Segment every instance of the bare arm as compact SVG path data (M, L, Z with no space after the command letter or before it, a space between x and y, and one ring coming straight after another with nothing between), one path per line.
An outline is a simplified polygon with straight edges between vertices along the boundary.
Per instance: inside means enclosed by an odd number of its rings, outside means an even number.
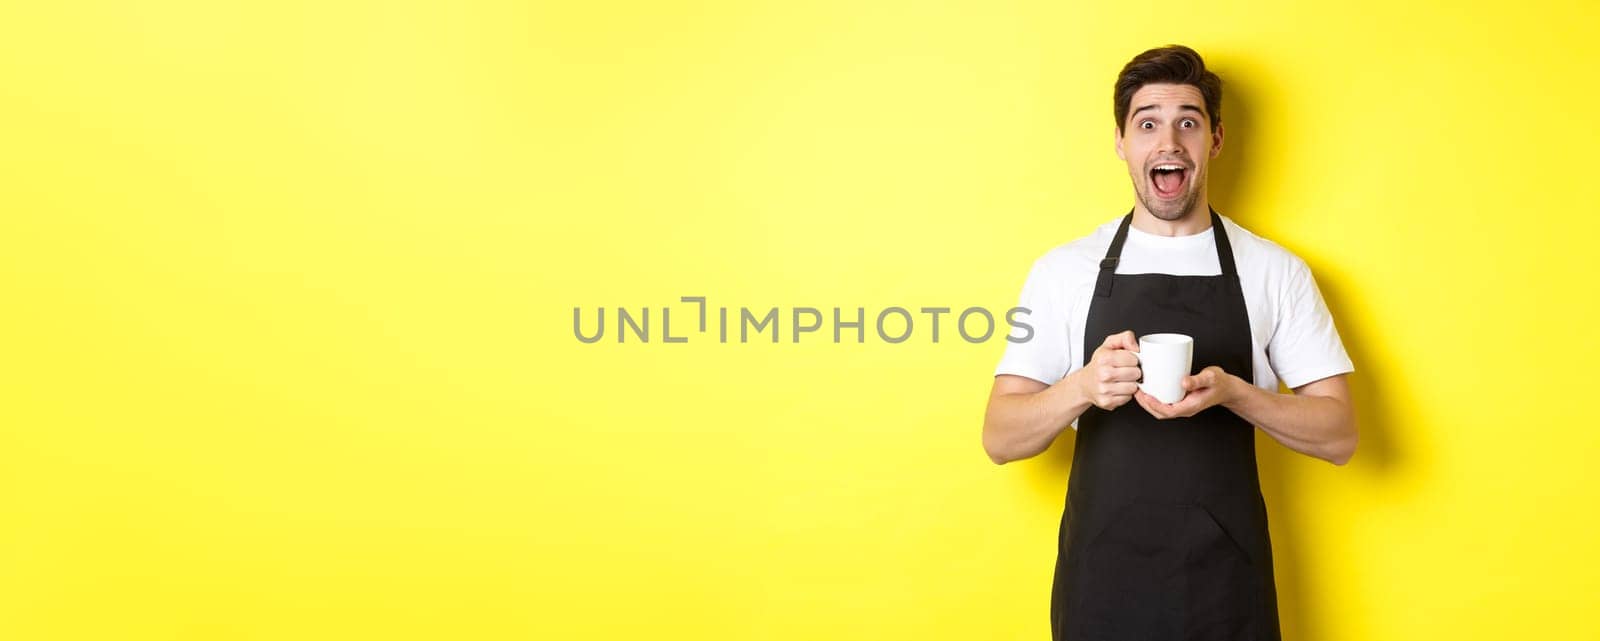
M1076 393L1076 388L1065 379L1053 385L1020 376L1002 374L995 377L983 424L983 446L992 461L999 464L1035 456L1045 451L1058 435L1089 407L1089 403Z
M997 464L1033 457L1045 451L1060 433L1091 406L1113 409L1131 400L1139 374L1136 358L1125 350L1137 351L1137 343L1130 330L1109 337L1095 353L1088 365L1068 375L1052 385L1024 377L1004 374L995 377L984 420L982 438L984 448L991 460Z
M1259 427L1279 442L1292 450L1340 465L1347 463L1355 452L1359 438L1353 405L1350 401L1347 376L1341 374L1309 383L1293 389L1294 394L1280 394L1247 384L1240 386L1242 391L1223 406Z
M1177 404L1165 404L1141 391L1134 394L1141 406L1159 419L1191 416L1211 406L1222 405L1261 429L1280 443L1295 451L1340 465L1347 463L1354 454L1359 439L1354 409L1349 395L1347 375L1342 374L1325 378L1294 388L1292 394L1281 394L1260 388L1214 366L1184 380L1187 396Z

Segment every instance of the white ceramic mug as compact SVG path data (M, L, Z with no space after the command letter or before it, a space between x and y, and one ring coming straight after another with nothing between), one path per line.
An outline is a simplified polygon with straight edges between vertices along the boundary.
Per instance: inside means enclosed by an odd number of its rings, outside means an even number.
M1137 355L1141 369L1143 381L1139 384L1140 389L1164 403L1177 403L1187 395L1182 386L1182 379L1188 376L1192 367L1193 339L1188 335L1170 333L1148 334L1139 339L1139 351Z

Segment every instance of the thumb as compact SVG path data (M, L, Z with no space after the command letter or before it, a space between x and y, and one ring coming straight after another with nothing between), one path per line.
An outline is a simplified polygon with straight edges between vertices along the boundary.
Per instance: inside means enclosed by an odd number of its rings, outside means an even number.
M1114 349L1128 349L1136 352L1139 351L1137 340L1134 333L1129 329L1119 333L1110 335L1106 338L1102 346L1103 348Z
M1217 373L1213 367L1209 367L1195 375L1186 377L1182 381L1183 388L1187 391L1206 388L1215 384L1216 376Z

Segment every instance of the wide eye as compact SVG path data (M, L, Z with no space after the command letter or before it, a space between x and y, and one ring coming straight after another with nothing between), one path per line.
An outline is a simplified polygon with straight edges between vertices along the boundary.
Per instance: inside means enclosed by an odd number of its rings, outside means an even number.
M1140 123L1140 128L1148 130L1154 128L1154 122L1147 120Z
M1199 125L1195 120L1191 119L1184 119L1181 124L1185 128L1193 128Z

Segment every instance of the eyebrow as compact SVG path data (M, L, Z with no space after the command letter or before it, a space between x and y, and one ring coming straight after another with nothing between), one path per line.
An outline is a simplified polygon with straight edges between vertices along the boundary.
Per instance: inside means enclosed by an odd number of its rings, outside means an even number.
M1205 112L1197 106L1190 104L1184 104L1179 106L1179 111L1193 111L1205 116ZM1159 105L1149 104L1137 108L1130 116L1130 120L1137 116L1140 112L1152 109L1156 109Z

